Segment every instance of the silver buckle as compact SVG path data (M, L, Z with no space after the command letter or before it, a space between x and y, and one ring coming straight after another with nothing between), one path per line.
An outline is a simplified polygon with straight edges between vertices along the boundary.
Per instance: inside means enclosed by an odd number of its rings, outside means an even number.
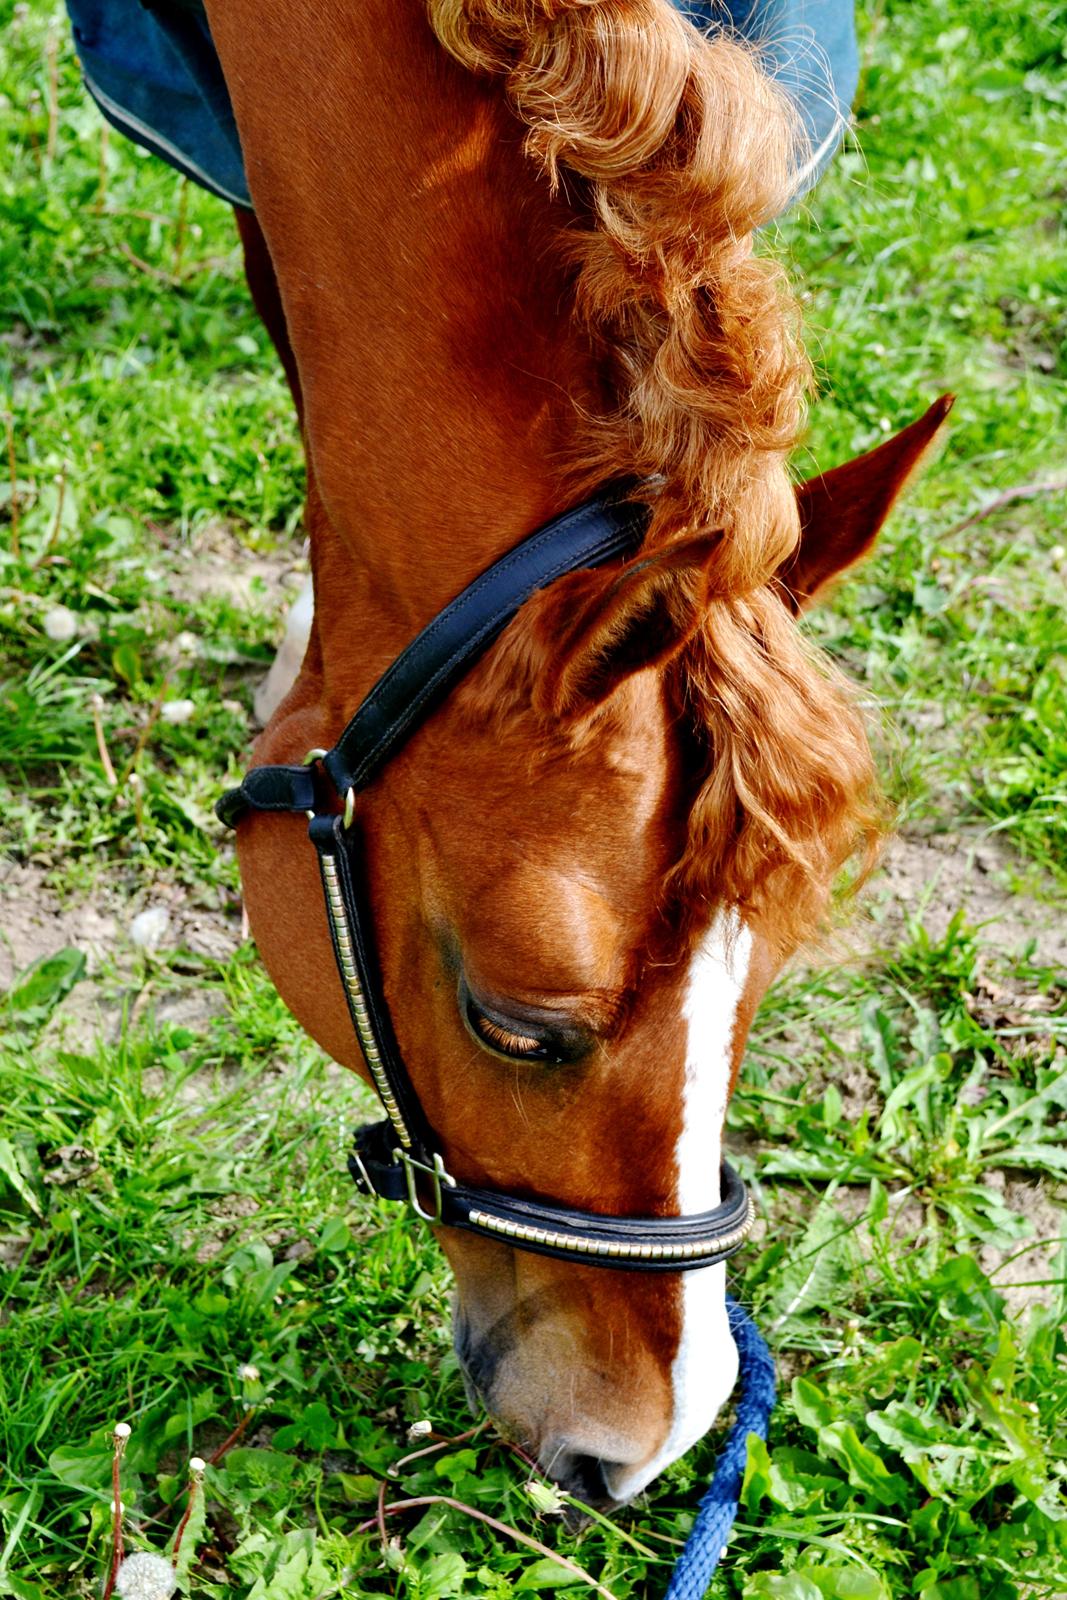
M302 766L313 766L323 758L328 752L324 747L312 747L303 758ZM312 810L307 810L304 815L309 821L314 820L316 813Z
M442 1183L454 1188L456 1184L445 1168L443 1159L438 1153L432 1156L432 1165L416 1160L408 1151L398 1148L394 1150L393 1159L402 1164L404 1168L409 1204L418 1216L430 1223L440 1223L442 1219ZM434 1211L430 1212L423 1208L419 1198L416 1181L416 1169L428 1175L432 1183Z

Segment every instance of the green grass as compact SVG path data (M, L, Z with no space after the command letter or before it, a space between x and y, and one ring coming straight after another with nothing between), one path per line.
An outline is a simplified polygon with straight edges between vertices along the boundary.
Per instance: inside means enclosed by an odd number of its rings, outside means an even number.
M209 805L248 745L250 688L266 665L297 549L302 482L296 431L282 378L248 304L227 211L102 128L81 90L61 17L44 1L0 3L0 406L13 416L18 548L5 466L0 475L0 846L44 909L46 959L18 975L0 1009L0 1594L55 1600L98 1594L108 1558L110 1432L118 1419L134 1428L123 1469L129 1541L163 1550L179 1522L188 1456L209 1456L244 1422L243 1436L206 1474L208 1516L183 1541L182 1592L235 1600L525 1595L559 1587L569 1575L508 1534L441 1502L390 1520L387 1552L372 1526L377 1497L447 1496L559 1551L620 1599L660 1595L720 1442L706 1438L636 1506L574 1534L525 1465L488 1431L399 1468L415 1421L454 1438L473 1425L448 1343L448 1274L428 1238L386 1207L357 1200L343 1172L346 1137L369 1098L301 1035L239 931L235 866ZM1067 1591L1067 1507L1063 1499L1067 1261L1055 1197L1067 1170L1064 977L1041 952L930 909L856 969L795 973L767 997L730 1116L731 1147L756 1189L765 1226L734 1282L775 1345L784 1391L767 1450L752 1451L742 1514L712 1594L744 1600L1017 1600ZM886 774L912 839L940 833L1002 846L1002 905L1023 921L1063 885L1066 775L1064 490L1011 499L1008 490L1063 480L1067 410L1062 152L1067 122L1063 5L891 2L868 9L859 137L781 239L803 282L824 389L801 470L869 446L947 387L960 395L947 448L895 519L879 554L812 624L886 716ZM190 933L147 956L123 937L132 913L153 898L209 920L212 954ZM87 969L73 912L86 905L115 922L108 953ZM48 159L48 35L58 41L59 113L55 157ZM116 773L140 781L113 788L98 755L92 697ZM192 718L171 725L158 706L191 698ZM49 638L57 606L73 614L69 641ZM261 572L241 593L223 575Z
M871 8L857 117L860 147L845 152L803 217L791 219L782 232L808 293L808 330L828 391L815 410L812 442L820 467L873 443L947 389L959 394L947 447L882 542L879 558L841 592L838 604L819 626L910 737L897 788L912 818L991 823L1028 856L1061 873L1067 865L1067 668L1064 652L1067 492L1064 380L1067 376L1067 247L1062 158L1067 124L1062 3L977 5L957 0L935 7L893 4ZM1008 492L1032 484L1058 484L1058 490L1004 506L987 519L967 526L968 519Z

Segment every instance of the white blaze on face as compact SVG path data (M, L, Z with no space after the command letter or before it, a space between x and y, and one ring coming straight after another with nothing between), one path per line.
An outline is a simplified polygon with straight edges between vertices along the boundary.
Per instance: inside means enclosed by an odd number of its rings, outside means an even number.
M720 1202L721 1133L730 1083L735 1019L748 968L752 942L748 928L732 912L719 914L691 960L683 1010L688 1029L682 1129L676 1152L679 1212L684 1215L710 1210ZM623 1480L610 1485L617 1499L631 1498L708 1431L737 1380L737 1357L725 1307L725 1264L681 1273L682 1321L679 1344L672 1368L673 1411L670 1431L657 1457Z

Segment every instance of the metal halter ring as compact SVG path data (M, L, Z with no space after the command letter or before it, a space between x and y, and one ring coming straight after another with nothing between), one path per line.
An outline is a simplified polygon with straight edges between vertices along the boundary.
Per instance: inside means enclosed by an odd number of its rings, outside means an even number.
M403 1166L405 1175L409 1203L418 1216L430 1223L439 1223L442 1218L442 1184L455 1188L455 1179L446 1171L442 1156L435 1153L432 1158L432 1165L416 1159L407 1150L396 1148L393 1155L394 1161ZM432 1182L433 1211L427 1211L420 1202L416 1181L416 1169L428 1175Z
M345 794L343 812L343 825L346 830L350 828L354 819L355 809L355 788L350 785ZM303 766L313 766L329 753L324 747L312 747L303 758ZM305 813L309 820L316 814L312 810Z
M312 747L303 758L302 766L313 766L328 753L323 747ZM310 821L315 817L316 813L312 810L305 810L304 815Z
M349 786L344 793L344 815L342 821L347 830L352 826L352 821L355 817L355 787ZM316 762L322 762L323 755L330 755L330 750L323 750L322 744L314 744L304 758L304 766L314 766ZM314 811L307 811L303 814L309 820L315 816Z

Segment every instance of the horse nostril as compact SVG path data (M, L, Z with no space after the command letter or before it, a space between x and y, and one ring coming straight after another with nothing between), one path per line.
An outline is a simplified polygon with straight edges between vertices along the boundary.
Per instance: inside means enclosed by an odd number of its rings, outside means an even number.
M606 1472L613 1464L602 1462L600 1458L589 1455L577 1455L562 1458L552 1469L552 1474L562 1489L576 1499L598 1510L607 1508L615 1504L607 1483Z

